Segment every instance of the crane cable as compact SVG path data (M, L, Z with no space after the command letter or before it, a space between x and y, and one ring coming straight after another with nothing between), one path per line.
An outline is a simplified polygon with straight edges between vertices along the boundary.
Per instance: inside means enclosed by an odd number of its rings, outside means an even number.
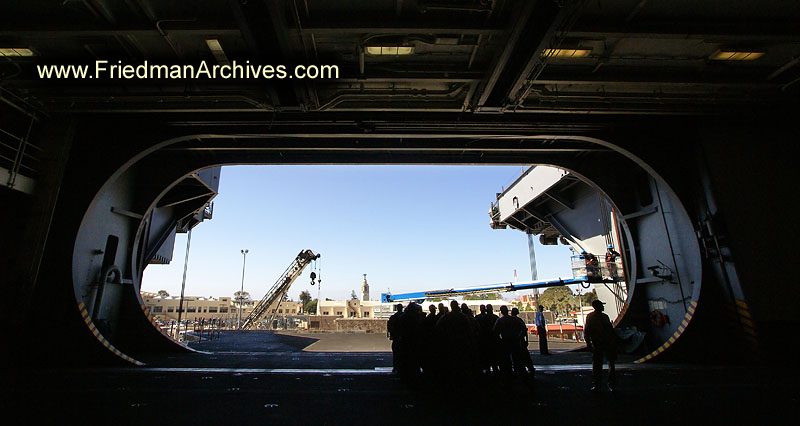
M315 267L317 267L317 261L319 262L318 269L319 272L317 282L318 293L317 302L317 314L321 313L320 303L321 293L321 258L315 260Z
M315 260L315 267L317 267L317 262L319 263L318 268L318 277L317 281L321 286L321 258L319 258Z

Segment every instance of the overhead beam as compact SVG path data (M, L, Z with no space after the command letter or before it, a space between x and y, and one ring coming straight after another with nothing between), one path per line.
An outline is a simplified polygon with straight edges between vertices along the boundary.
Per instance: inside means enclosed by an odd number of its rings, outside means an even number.
M283 146L252 146L248 147L236 146L217 145L200 147L196 146L181 148L170 149L170 150L193 151L324 151L329 152L344 151L375 152L471 152L494 153L573 153L596 152L611 152L607 149L553 148L465 148L461 147L451 148L425 148L417 147L413 148L399 147L355 147L351 148L327 147L302 147L282 145ZM566 204L558 202L565 207L572 209Z
M301 23L303 33L319 36L366 35L377 35L444 34L478 35L491 36L500 36L507 32L506 28L486 21L485 16L463 14L447 19L440 19L441 15L436 16L414 13L402 18L403 12L396 15L376 14L365 12L356 15L352 13L340 14L317 13L313 16L304 16ZM398 2L398 7L415 8L413 4L407 7Z
M138 37L145 36L162 37L157 29L146 27L108 28L80 29L54 29L50 28L44 29L33 29L29 28L12 30L7 27L0 31L0 37L12 37L24 39L60 39L72 37L89 37L130 36ZM217 28L211 27L195 28L181 27L179 26L175 28L169 27L169 33L184 35L240 35L240 29L227 27L228 28Z
M433 69L428 72L395 72L370 72L369 77L357 78L349 78L345 77L336 79L335 83L360 83L364 82L377 83L416 82L443 83L473 83L482 81L482 74L478 72L448 72L437 72Z
M505 48L499 56L491 72L479 93L475 105L477 111L502 111L510 100L516 104L524 97L525 87L531 75L536 74L535 70L543 64L541 55L545 48L552 47L556 44L555 36L559 31L563 32L573 20L574 15L584 5L584 0L574 0L565 3L563 7L557 2L541 0L526 2L518 18L514 23Z
M568 31L568 37L573 38L587 40L632 39L677 40L695 40L711 42L740 42L767 43L800 42L800 35L796 31L788 31L784 33L776 33L773 28L765 28L761 31L744 30L739 33L731 32L688 32L675 31L676 28L681 28L680 23L671 27L672 31L667 31L663 29L644 29L637 31L626 31L622 32L615 28L602 29L598 28L593 29L589 28L577 29Z
M527 62L522 67L505 93L504 103L509 103L516 105L522 102L526 95L530 80L536 78L543 70L548 58L542 56L545 49L558 47L557 33L565 31L576 14L584 4L584 0L574 0L561 7L555 2L546 1L542 2L537 1L537 10L532 24L533 28L529 38L533 47L529 53Z
M298 63L299 51L304 48L300 43L296 43L292 34L296 33L297 28L290 28L290 25L286 18L290 12L285 8L290 7L288 2L280 2L272 0L260 0L265 6L271 26L272 36L276 42L275 47L277 47L281 61L289 64ZM285 99L287 95L282 95L282 104L298 105L308 107L311 101L308 91L301 83L295 81L289 85L294 93L293 99Z
M545 190L544 195L548 197L557 203L566 208L569 210L573 210L574 206L568 201L564 198L560 196L555 194L551 194L550 191L546 191Z
M301 137L286 135L240 134L234 136L217 138L204 138L185 145L177 144L165 150L191 150L200 151L205 150L302 151L306 150L345 151L357 150L362 151L431 151L454 152L530 152L534 153L583 152L612 152L611 149L599 145L567 140L562 141L558 144L547 144L544 139L532 139L521 142L517 139L498 137L483 138L457 135L441 137L432 134L400 135L370 133L366 135L353 135L349 138L342 138L332 135L318 135L306 134ZM332 138L344 139L334 147L329 144Z
M773 72L765 79L771 80L800 63L800 56L799 54Z
M668 76L661 76L645 73L635 75L616 73L609 75L610 80L600 76L573 73L549 72L548 74L535 80L536 84L541 85L584 86L593 86L602 85L608 89L620 86L631 86L641 88L656 86L697 87L703 86L716 88L732 86L754 88L774 88L781 87L778 83L757 82L750 80L725 80L699 79L672 73L675 80L671 81L664 79Z
M474 106L479 110L486 105L488 99L500 78L503 74L517 47L517 44L522 36L525 28L534 11L534 7L537 2L528 1L518 15L518 17L512 24L512 29L505 44L503 51L498 55L494 61L489 74L476 92L477 99Z
M452 34L473 35L496 36L502 35L506 30L502 28L480 27L470 27L459 25L414 26L409 24L393 26L389 25L381 27L371 27L361 26L354 24L350 26L324 24L312 25L303 25L302 34L307 35L340 37L343 35L357 35L361 34L380 35L387 35L434 34Z
M250 49L253 57L260 61L268 60L273 63L291 63L292 52L289 45L288 34L289 29L285 21L285 15L282 2L263 0L255 0L244 2L230 0L229 4L232 10L242 36ZM274 107L279 110L286 107L295 108L299 106L297 97L292 85L288 84L265 83L266 89L268 91Z
M556 229L562 237L573 243L579 247L583 249L581 245L574 237L571 231L563 224L552 214L546 213L536 212L539 214L545 214L547 218L548 223L550 223L552 227Z
M195 200L206 198L213 198L216 194L216 193L208 191L207 188L197 188L175 187L177 188L167 194L160 200L159 199L158 208L169 207Z
M538 212L532 211L533 209L528 208L524 206L519 209L528 215L528 217L523 219L523 221L526 221L530 219L534 219L538 222L548 222L548 221L545 214Z

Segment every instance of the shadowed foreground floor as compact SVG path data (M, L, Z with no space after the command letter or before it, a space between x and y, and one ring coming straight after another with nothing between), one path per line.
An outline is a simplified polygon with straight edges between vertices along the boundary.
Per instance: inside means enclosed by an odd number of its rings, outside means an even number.
M590 361L587 353L559 353L546 357L533 353L537 368L534 390L526 386L520 378L508 383L494 377L468 379L464 377L409 388L391 373L391 353L334 353L302 352L315 339L266 333L231 334L229 342L219 338L217 353L199 353L150 359L147 367L59 369L9 369L4 376L8 381L0 404L8 419L18 418L20 424L205 424L356 425L417 424L583 424L770 424L779 419L783 424L798 402L793 370L777 367L697 366L631 363L632 359L621 359L618 368L618 384L616 392L590 393ZM235 344L239 350L226 350L225 344Z

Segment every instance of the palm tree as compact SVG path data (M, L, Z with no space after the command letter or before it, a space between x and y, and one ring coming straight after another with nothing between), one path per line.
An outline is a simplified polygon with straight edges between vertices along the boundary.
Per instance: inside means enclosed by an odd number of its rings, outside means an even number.
M312 299L312 297L309 291L305 290L300 293L299 298L299 299L303 306L304 311L305 311L308 304Z

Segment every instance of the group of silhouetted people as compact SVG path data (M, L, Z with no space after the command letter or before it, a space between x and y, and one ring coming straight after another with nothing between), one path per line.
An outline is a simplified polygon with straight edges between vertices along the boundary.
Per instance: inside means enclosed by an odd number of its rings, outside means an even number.
M519 311L515 307L509 312L506 306L500 306L500 316L494 315L492 304L480 305L480 314L474 315L467 305L451 300L449 309L442 303L429 305L429 313L425 313L419 304L411 302L404 309L402 304L395 305L395 312L387 322L387 335L392 340L393 370L403 380L413 384L423 377L432 380L456 380L490 374L496 374L506 379L512 379L514 372L526 379L529 384L533 383L534 367L528 348L528 335L526 323L518 317ZM615 382L616 336L608 316L603 313L603 303L596 299L591 304L596 310L587 317L585 328L586 341L593 354L592 391L599 391L601 386L603 361L607 359L609 366L608 389L613 390ZM543 332L544 322L542 318L539 334Z
M480 305L480 314L476 315L465 305L451 300L449 310L443 303L429 306L429 311L426 315L419 304L412 302L403 309L402 303L395 306L396 312L390 318L387 325L387 333L392 342L392 351L394 356L393 369L402 379L413 382L422 377L435 380L494 373L510 379L516 373L529 379L533 379L534 367L528 350L527 327L523 320L518 317L519 311L514 307L510 313L505 305L500 307L501 316L494 315L492 304Z

